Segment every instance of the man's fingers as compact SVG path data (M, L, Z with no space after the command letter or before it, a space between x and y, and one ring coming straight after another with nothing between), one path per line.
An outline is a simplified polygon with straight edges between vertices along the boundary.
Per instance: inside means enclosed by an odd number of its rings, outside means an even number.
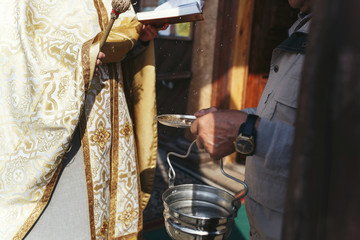
M99 52L97 58L96 62L96 66L101 66L102 64L102 58L103 60L105 58L105 54L103 52ZM97 72L97 69L96 70Z
M192 123L192 124L190 128L190 131L192 134L197 136L198 134L198 122L200 121L196 120ZM204 144L203 144L201 139L198 137L196 141L196 144L199 149L204 149Z
M101 52L99 52L98 57L98 59L102 59L105 58L105 53Z
M166 30L168 28L169 24L164 24L164 25L156 29L159 30Z
M196 120L191 124L190 131L192 134L197 136L198 134L198 120Z
M215 112L219 110L215 107L209 107L211 108L203 109L200 110L193 114L197 117L197 118L212 112Z
M197 144L198 149L204 149L204 145L201 140L201 139L198 138L196 141L196 146Z
M151 26L147 29L149 30L151 35L154 37L156 37L158 34L158 32L156 28L152 26Z

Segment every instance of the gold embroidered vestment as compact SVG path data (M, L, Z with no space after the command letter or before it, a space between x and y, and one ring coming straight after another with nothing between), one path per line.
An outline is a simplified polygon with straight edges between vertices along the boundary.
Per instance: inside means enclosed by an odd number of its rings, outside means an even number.
M90 225L92 239L136 239L142 229L142 212L148 200L154 177L157 146L156 124L154 56L152 42L146 51L136 58L120 63L135 44L139 36L141 24L134 19L134 12L132 8L117 19L106 45L106 53L112 63L108 63L101 66L97 75L93 77L93 72L102 30L106 27L111 9L111 0L58 0L54 1L32 0L2 1L0 11L2 19L0 41L0 169L0 239L22 239L38 218L46 205L59 175L64 154L68 150L76 126L80 123L88 197Z

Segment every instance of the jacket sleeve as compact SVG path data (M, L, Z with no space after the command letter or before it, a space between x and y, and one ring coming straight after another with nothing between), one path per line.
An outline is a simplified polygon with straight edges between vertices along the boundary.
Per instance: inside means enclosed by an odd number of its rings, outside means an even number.
M241 111L246 113L247 114L255 114L256 112L256 108L245 108L247 109L242 109Z
M255 155L257 155L265 159L264 164L265 167L278 172L284 176L288 175L289 166L291 158L292 147L294 139L294 126L291 125L284 122L276 121L272 121L262 118L260 122L259 126L257 130L257 135Z

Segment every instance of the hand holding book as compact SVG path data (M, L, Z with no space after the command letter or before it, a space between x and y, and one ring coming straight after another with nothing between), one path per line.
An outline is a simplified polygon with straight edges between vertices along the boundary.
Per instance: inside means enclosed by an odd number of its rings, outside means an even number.
M160 30L164 30L168 28L169 24L164 24L164 25L159 27L155 27L151 25L147 24L148 25L143 25L141 34L139 40L143 42L146 42L151 40L157 37L159 29Z

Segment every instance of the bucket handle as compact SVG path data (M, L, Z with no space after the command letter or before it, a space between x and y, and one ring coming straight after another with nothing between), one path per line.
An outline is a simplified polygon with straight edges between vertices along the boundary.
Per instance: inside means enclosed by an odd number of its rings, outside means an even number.
M231 179L238 182L244 186L244 190L242 194L234 199L232 202L232 206L236 209L239 207L240 207L241 204L238 204L241 199L247 195L248 191L248 186L245 182L230 175L225 172L223 168L223 161L221 157L220 162L220 167L222 174Z
M187 158L189 155L192 147L196 142L196 140L194 140L190 145L188 149L186 154L184 155L179 154L174 152L169 152L167 155L167 162L169 165L170 166L168 174L169 178L169 187L174 187L174 185L176 174L174 169L170 161L170 155L173 155L177 157L183 158Z
M170 155L173 155L180 158L186 158L189 156L191 149L196 142L196 138L190 145L188 149L186 154L184 155L173 152L169 152L167 155L167 164L168 162L170 168L168 173L169 179L169 188L174 187L175 180L176 174L174 169L170 161ZM238 182L244 186L244 192L239 196L235 198L232 202L232 206L237 209L240 205L238 203L241 199L242 198L246 196L248 192L248 187L246 183L226 173L223 168L223 161L221 157L220 162L220 167L222 174L231 179Z

